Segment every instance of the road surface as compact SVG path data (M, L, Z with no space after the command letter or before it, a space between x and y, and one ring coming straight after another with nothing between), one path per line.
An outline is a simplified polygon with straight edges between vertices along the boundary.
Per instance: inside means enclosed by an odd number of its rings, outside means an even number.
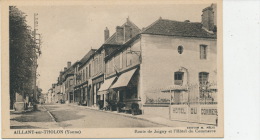
M51 104L49 105L43 105L43 109L44 107L54 118L58 127L67 128L122 128L143 127L162 127L162 125L158 125L158 124L143 120L128 117L116 114L112 114L104 111L92 110L87 108L83 106L78 106L62 104Z

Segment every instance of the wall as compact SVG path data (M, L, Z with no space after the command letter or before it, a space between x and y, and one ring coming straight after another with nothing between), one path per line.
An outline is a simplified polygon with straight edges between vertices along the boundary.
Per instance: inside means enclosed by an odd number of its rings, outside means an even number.
M94 59L92 60L93 62L92 61L93 65L93 71L94 69L92 77L96 77L104 73L104 61L105 51L103 51L105 50L101 51L101 53L99 53L95 54Z
M135 66L140 64L140 58L139 60L140 52L140 39L139 39L135 41L127 48L123 49L123 51L119 52L109 59L106 63L106 77L107 77L111 76L115 74L115 70L114 65L119 73L120 72ZM132 52L134 53L130 53L130 49Z
M65 99L67 102L68 104L69 102L68 101L70 100L70 92L73 92L74 90L74 76L70 75L72 76L70 76L66 79L65 84L66 85L65 88Z
M142 101L144 105L146 98L146 94L149 94L150 90L154 89L163 88L174 84L174 72L179 71L182 67L186 68L188 72L184 73L184 85L187 84L189 78L189 84L199 84L199 72L209 72L209 82L216 82L217 75L217 56L216 40L212 39L189 38L168 36L150 35L144 35L144 33L141 37L142 63L140 67L141 77L141 87ZM200 44L208 45L207 50L207 60L200 60ZM183 53L181 54L178 53L177 49L179 45L183 45Z
M200 123L209 124L214 124L218 123L216 121L218 118L218 114L217 105L202 105L196 104L198 105L189 105L191 106L185 105L172 105L170 108L170 119L173 120L183 121Z
M153 107L149 106L151 107L143 107L144 111L143 113L146 115L150 115L157 116L169 119L169 107L161 107L155 106L157 107Z

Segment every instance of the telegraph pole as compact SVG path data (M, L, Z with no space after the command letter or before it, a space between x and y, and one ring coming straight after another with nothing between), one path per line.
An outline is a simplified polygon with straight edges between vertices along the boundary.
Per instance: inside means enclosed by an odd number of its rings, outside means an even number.
M34 46L33 44L34 50L33 55L34 55L32 72L33 76L31 77L33 77L32 82L33 94L33 98L34 102L38 101L38 97L37 95L38 91L37 84L37 66L38 68L37 60L39 55L40 57L41 51L40 53L41 40L41 36L38 32L38 13L34 13L34 25L33 34Z

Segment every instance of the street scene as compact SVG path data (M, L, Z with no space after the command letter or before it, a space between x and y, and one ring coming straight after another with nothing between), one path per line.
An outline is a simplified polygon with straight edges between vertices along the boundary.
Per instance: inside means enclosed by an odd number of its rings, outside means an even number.
M11 113L11 129L37 129L60 128L64 129L67 128L128 128L135 127L133 128L146 127L168 127L191 126L212 126L210 125L205 125L201 124L199 125L195 124L191 124L184 122L174 121L170 121L166 119L149 115L143 116L133 116L129 114L121 113L119 116L117 112L109 112L90 109L73 105L50 104L46 104L39 107L38 111L28 112L23 114L19 114Z
M72 128L134 128L165 127L219 127L219 112L218 69L217 20L217 3L208 3L206 4L182 5L144 6L138 5L134 7L124 5L120 7L112 6L104 8L104 5L68 6L9 6L10 60L10 129L50 129L55 128L59 129Z

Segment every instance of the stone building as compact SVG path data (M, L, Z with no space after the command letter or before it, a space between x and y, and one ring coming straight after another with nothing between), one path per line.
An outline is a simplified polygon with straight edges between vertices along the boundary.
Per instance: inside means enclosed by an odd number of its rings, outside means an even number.
M202 19L201 23L187 21L177 21L160 18L149 26L145 28L138 34L134 36L129 40L123 43L120 48L115 51L110 55L105 57L106 69L105 82L106 88L102 87L99 90L100 94L105 94L109 100L114 100L114 102L123 102L127 108L131 108L131 104L136 103L138 104L143 113L148 114L167 116L169 115L169 106L170 102L178 104L191 102L210 101L216 101L216 96L203 93L203 87L216 89L217 75L217 46L216 29L214 21L214 14L212 6L211 6L203 10ZM173 92L173 97L166 93L168 92ZM208 83L215 83L209 86Z
M92 106L93 98L91 95L91 80L90 78L92 74L93 70L93 65L91 60L96 50L95 49L91 49L80 61L76 62L74 69L74 77L75 81L74 94L74 98L75 96L74 102L85 105Z
M59 98L62 99L66 102L64 103L73 103L74 101L74 94L73 96L74 90L74 70L75 64L71 65L71 61L67 62L67 67L64 67L64 70L61 77L62 83L60 86L60 95L61 93L62 97Z
M127 18L126 22L121 26L116 26L116 31L111 37L107 28L104 31L104 38L105 42L96 50L92 49L79 61L65 69L63 73L63 84L66 89L60 91L67 94L66 100L69 102L77 102L92 107L100 106L105 107L112 102L117 103L122 103L125 105L124 110L131 109L135 104L145 114L159 115L164 117L169 115L169 105L175 104L177 105L199 103L217 103L217 34L216 11L216 5L212 5L202 10L201 22L179 21L160 18L150 25L141 30L132 22Z
M120 65L119 62L122 60L122 54L119 59L119 55L116 59L115 64L113 60L109 61L111 63L106 62L107 58L113 55L113 53L114 53L123 48L124 44L134 37L139 33L140 33L140 29L132 22L131 22L129 18L127 18L125 23L121 26L117 26L116 28L116 32L110 37L109 36L109 30L106 28L104 31L105 42L96 52L97 56L101 54L104 54L103 60L98 63L95 63L98 65L95 67L99 68L98 67L102 68L102 70L100 69L96 72L95 72L93 77L94 95L97 96L97 101L105 102L102 104L106 105L106 100L111 100L108 98L112 98L112 94L110 95L108 90L115 79L116 78L115 71L125 64L125 63ZM120 61L119 60L121 57Z

